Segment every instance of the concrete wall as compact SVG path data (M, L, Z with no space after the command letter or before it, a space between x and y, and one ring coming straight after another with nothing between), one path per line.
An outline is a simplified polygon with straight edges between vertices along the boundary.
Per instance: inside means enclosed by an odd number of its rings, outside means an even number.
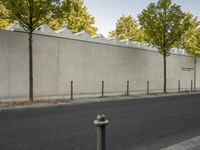
M74 91L76 95L85 94L95 94L99 95L101 92L101 81L105 80L105 93L123 94L126 90L126 81L130 80L130 90L136 92L146 92L146 81L149 80L151 92L161 92L163 88L163 61L162 56L156 50L148 50L111 44L100 43L75 39L66 38L58 36L52 36L40 34L36 34L33 36L34 40L33 48L34 94L36 97L51 96L64 96L70 94L70 81L74 80ZM16 98L27 97L29 92L29 86L28 53L28 39L26 34L22 32L6 31L0 30L0 98ZM177 90L178 80L181 80L181 87L188 90L190 89L190 84L193 79L194 75L193 69L188 69L194 67L194 58L187 55L173 54L167 58L167 85L168 91ZM198 77L200 74L199 69L200 63L198 59L197 64L197 87L199 87L199 81Z
M24 96L28 96L29 87L28 72L28 44L27 40L23 40L27 38L26 34L21 34L13 32L1 31L0 34L0 86L0 98L4 98Z

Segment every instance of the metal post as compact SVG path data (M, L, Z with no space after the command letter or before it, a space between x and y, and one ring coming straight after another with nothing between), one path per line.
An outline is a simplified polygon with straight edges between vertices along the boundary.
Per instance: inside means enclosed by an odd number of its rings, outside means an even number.
M129 96L129 80L127 80L127 96Z
M96 124L97 130L97 139L96 139L97 141L96 146L97 150L106 150L106 127L109 123L108 119L107 121L105 115L103 114L99 115L98 115L96 120L94 122L95 126Z
M147 82L147 96L149 93L149 79Z
M71 100L73 100L73 81L71 81Z
M193 91L193 80L191 80L191 91Z
M196 57L194 57L194 92L196 92L196 66L197 60L196 62Z
M104 81L102 81L102 97L104 97Z
M178 80L178 92L182 91L180 89L180 80Z

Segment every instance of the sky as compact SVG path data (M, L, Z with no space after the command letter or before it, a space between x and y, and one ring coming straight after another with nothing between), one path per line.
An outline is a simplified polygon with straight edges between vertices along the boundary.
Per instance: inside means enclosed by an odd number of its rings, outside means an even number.
M84 0L84 2L90 14L95 17L95 25L98 29L98 33L100 34L100 33L107 37L108 33L109 32L115 29L115 25L117 20L120 16L125 15L132 15L134 19L137 19L137 15L145 8L147 7L149 3L153 2L157 2L157 0ZM200 17L200 0L172 0L172 2L181 5L181 9L184 11L191 12L195 17L196 15L199 19Z

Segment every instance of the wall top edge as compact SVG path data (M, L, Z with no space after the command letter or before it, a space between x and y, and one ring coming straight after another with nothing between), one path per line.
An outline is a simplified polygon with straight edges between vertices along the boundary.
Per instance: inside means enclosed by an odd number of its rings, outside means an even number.
M46 36L50 36L60 38L75 40L78 40L88 42L103 44L108 45L118 46L122 47L135 48L142 50L145 50L158 52L158 49L147 44L138 42L134 42L127 40L120 40L114 37L109 39L105 38L102 34L98 34L94 36L90 36L86 31L82 31L74 34L66 28L63 28L56 31L52 30L48 25L44 24L45 25L41 25L35 32L34 30L34 34L37 34ZM6 30L10 31L19 32L25 32L25 30L18 24L12 24L11 26L6 29ZM192 56L186 53L184 49L173 48L172 50L171 48L171 54L188 56Z

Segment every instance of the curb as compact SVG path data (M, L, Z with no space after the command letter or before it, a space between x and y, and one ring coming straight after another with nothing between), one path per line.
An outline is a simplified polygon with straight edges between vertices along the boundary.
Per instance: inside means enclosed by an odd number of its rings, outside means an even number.
M200 150L200 136L196 136L198 137L193 138L177 144L169 147L168 148L160 149L163 150Z
M153 98L166 97L181 96L192 95L196 95L200 94L200 92L191 92L187 93L176 93L158 94L150 94L148 95L144 94L128 96L115 96L100 98L74 98L74 100L66 100L66 102L56 103L58 104L52 104L44 103L36 104L21 106L20 105L18 106L8 107L0 108L0 112L13 111L21 110L34 109L44 108L53 107L63 106L70 105L74 105L85 104L92 103L109 102L120 101L145 99Z

